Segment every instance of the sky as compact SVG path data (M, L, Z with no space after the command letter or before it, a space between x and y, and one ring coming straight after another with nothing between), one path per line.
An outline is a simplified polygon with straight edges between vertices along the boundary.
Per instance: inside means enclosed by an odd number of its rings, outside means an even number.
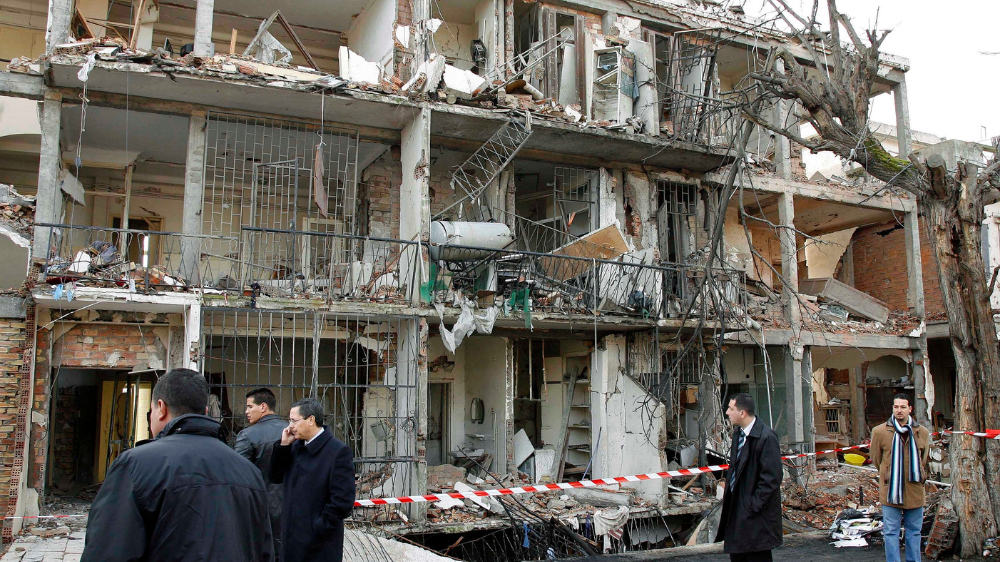
M893 30L882 46L882 51L910 59L910 70L906 73L911 129L951 139L983 141L1000 134L1000 30L996 27L1000 19L1000 0L837 0L838 11L850 16L860 34L877 20L877 28ZM872 120L896 125L892 95L883 95L872 101ZM803 8L799 13L809 14L812 0L786 0L790 6ZM747 0L746 11L753 15L762 3L770 7L767 0ZM826 0L821 0L821 11L825 11ZM990 56L981 51L999 53Z

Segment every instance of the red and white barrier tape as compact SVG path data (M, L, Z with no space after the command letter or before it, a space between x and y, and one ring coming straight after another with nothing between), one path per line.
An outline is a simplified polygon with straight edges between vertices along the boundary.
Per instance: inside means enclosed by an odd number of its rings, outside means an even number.
M520 487L409 496L356 500L353 507L369 507L439 501L447 499L472 499L481 497L515 495L623 484L676 477L681 477L728 470L728 465L712 465L710 466L600 479L548 484L538 484ZM1000 440L1000 430L987 430L983 432L957 431L944 430L930 435L966 435L990 439ZM865 445L855 445L848 447L784 456L782 460L788 460L859 449ZM70 515L9 516L0 518L0 520L27 519L46 519L87 517L87 513Z
M26 516L10 516L0 517L0 520L12 520L16 519L20 520L35 519L51 519L70 518L74 518L87 517L89 514L72 514L70 515L48 515Z
M561 490L593 487L676 477L680 477L727 470L729 465L714 465L705 467L692 468L654 473L610 478L553 484L539 484L521 487L459 492L361 500L355 501L354 507L369 507L438 501L446 499L473 499L479 497L513 495ZM865 445L854 445L848 447L784 456L781 460L788 460L853 450ZM988 430L984 432L944 431L930 434L935 435L947 434L966 435L1000 440L1000 430Z

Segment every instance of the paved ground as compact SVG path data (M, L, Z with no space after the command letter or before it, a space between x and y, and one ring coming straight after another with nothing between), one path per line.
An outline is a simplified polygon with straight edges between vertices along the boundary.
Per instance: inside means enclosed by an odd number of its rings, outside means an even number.
M79 562L83 551L85 533L81 531L76 531L66 535L43 538L29 534L19 536L9 547L4 555L0 558L0 562Z

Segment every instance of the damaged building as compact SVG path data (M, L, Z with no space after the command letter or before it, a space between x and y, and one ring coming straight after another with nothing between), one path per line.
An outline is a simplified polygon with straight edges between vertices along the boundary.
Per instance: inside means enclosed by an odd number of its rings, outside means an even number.
M810 56L795 40L734 9L710 2L586 0L340 0L334 3L213 0L18 0L0 10L0 53L11 62L0 78L0 179L0 251L8 263L0 312L4 406L0 498L8 515L37 514L42 497L93 490L117 455L150 435L145 415L157 375L182 366L202 371L211 387L211 409L231 442L244 426L244 395L252 388L271 387L284 414L295 400L315 395L327 411L326 424L354 451L359 500L643 474L724 462L731 432L724 423L724 396L748 391L787 453L814 452L864 439L898 389L916 390L921 418L948 417L950 374L927 357L941 348L931 336L942 309L929 297L937 280L913 199L851 170L837 172L787 139L754 128L745 138L741 110L755 73L778 45ZM648 481L513 500L472 500L356 509L356 521L474 561L501 549L529 560L710 540L701 515L717 504L715 476ZM898 125L881 138L901 155L933 141L909 132L904 59L885 55L875 95L895 95ZM773 102L774 120L795 120L794 107ZM816 466L801 458L788 468L793 478ZM503 537L453 545L461 533ZM21 530L19 521L6 521L4 540Z

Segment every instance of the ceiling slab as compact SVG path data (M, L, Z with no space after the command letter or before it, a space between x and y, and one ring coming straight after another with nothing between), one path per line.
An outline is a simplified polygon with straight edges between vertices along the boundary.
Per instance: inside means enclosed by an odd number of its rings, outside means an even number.
M883 223L893 220L894 216L891 211L856 206L829 201L799 197L794 197L794 225L796 229L810 236L816 236L840 231L850 228ZM764 195L750 196L744 193L744 208L749 215L766 220L774 224L778 224L778 195Z
M338 0L323 2L311 2L299 0L215 0L214 8L216 12L226 12L263 20L270 16L275 10L279 10L290 24L331 30L341 32L347 31L355 17L376 0ZM196 0L173 0L169 3L189 7L196 7Z

